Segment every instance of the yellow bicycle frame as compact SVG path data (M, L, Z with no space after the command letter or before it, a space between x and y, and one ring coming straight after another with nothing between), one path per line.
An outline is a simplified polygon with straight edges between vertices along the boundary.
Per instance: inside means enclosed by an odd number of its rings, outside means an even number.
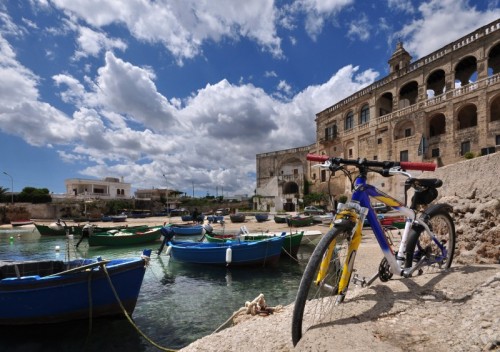
M359 246L361 242L363 224L355 210L351 209L346 209L336 214L335 220L346 220L355 223L354 234L349 244L347 256L343 266L342 275L339 282L337 294L344 293L347 289L352 272L355 257ZM330 244L321 262L319 271L316 279L315 284L319 285L325 278L327 273L333 256L337 241L335 238ZM330 225L334 227L334 224Z

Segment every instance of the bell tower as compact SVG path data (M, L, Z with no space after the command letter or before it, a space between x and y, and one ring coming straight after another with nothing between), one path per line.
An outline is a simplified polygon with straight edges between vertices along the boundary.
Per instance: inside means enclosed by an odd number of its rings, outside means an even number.
M405 68L409 66L412 58L408 52L403 48L403 45L401 41L398 41L396 48L396 49L392 55L388 62L390 66L390 72L391 74Z

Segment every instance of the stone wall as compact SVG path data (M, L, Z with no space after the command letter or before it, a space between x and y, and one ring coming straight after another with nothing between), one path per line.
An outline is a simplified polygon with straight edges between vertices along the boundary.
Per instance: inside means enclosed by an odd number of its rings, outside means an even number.
M456 255L456 262L461 264L482 263L500 263L500 153L496 153L464 161L437 169L436 171L423 173L421 177L432 178L439 178L443 180L443 186L439 190L439 197L436 201L448 203L453 206L457 238Z

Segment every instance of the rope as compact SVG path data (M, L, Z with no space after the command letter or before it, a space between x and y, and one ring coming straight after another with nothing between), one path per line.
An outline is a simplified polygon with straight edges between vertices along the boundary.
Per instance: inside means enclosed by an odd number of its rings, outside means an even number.
M234 320L238 315L242 315L242 313L249 314L253 316L258 315L262 316L266 316L280 311L283 307L279 305L275 307L268 307L265 301L264 296L261 292L252 302L246 301L244 307L242 307L232 314L230 318L228 319L215 330L212 334L214 334L225 328L227 328L230 324L234 325Z
M176 352L177 350L167 348L159 345L153 341L141 331L137 325L133 321L123 305L113 285L110 277L106 267L104 264L102 267L106 275L108 281L115 297L122 310L124 314L127 319L140 335L144 337L148 342L160 350L170 352ZM147 266L149 262L148 257L141 256L146 262Z

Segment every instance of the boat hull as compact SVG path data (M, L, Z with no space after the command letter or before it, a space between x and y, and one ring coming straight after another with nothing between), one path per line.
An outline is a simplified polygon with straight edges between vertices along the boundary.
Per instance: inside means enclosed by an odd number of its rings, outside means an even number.
M129 230L118 231L117 233L113 234L109 232L97 233L90 235L88 240L89 246L127 246L147 243L151 243L159 240L161 234L160 227L148 228L150 227L144 227L146 228L131 231Z
M285 233L281 254L290 255L295 257L297 255L304 233L305 232L298 232L290 234L291 233ZM279 236L282 234L276 233L255 234L249 233L251 234L243 234L240 238L245 241L260 241ZM236 235L234 234L227 235L217 234L209 235L211 234L205 234L205 238L206 238L208 242L216 243L220 243L224 242L228 240L236 240Z
M170 226L170 227L176 236L201 236L203 228L203 226L201 225L186 225L188 226L180 225L174 225Z
M194 242L168 242L171 249L170 254L174 260L181 262L196 264L234 266L269 265L274 265L278 262L280 255L284 237L276 237L267 240L250 242L226 241L224 243ZM227 261L228 249L231 248L231 259Z
M105 272L99 265L88 270L42 277L37 275L5 278L0 281L0 325L26 325L59 323L68 321L100 317L123 316L124 314L116 299ZM128 314L133 314L145 272L145 261L142 257L135 259L121 259L113 260L105 264L112 284L119 298ZM97 262L88 259L87 264ZM2 266L2 271L6 271L7 266Z

